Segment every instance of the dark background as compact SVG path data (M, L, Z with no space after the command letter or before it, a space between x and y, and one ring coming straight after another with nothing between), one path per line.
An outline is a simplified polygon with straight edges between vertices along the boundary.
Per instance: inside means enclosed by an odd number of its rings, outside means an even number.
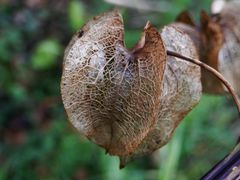
M235 107L230 97L210 96L204 95L199 105L187 116L185 120L177 130L171 143L153 154L136 160L120 171L118 167L118 159L104 154L103 150L79 135L76 131L72 129L64 111L60 93L60 82L64 49L75 31L79 29L89 18L100 13L116 7L101 0L70 0L28 0L24 1L12 0L0 0L0 180L11 179L44 179L115 180L176 179L180 180L191 179L196 179L202 175L229 152L236 141L237 134L240 130ZM125 40L128 47L132 47L136 43L145 24L149 20L159 28L173 21L178 13L187 8L197 21L200 9L210 10L211 0L199 1L183 0L159 1L159 3L165 2L166 7L148 11L139 9L121 8L125 22L126 34Z

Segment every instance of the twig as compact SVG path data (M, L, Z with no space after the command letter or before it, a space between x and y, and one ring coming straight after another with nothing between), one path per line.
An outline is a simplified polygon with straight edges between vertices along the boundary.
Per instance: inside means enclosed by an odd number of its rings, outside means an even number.
M174 52L167 50L167 55L172 56L179 58L180 58L187 61L195 64L198 65L207 70L213 74L215 76L225 85L229 92L232 96L236 104L239 114L240 114L240 101L238 97L238 96L233 88L229 83L218 71L204 63L200 61L189 58L175 52Z

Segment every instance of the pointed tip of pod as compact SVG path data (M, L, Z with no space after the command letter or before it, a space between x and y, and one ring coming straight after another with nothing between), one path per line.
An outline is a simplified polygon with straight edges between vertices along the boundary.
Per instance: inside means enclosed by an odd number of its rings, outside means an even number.
M152 27L152 25L150 21L147 21L146 26L145 24L144 30L146 30Z
M128 163L128 159L125 157L119 157L120 160L119 169L123 169L126 165Z

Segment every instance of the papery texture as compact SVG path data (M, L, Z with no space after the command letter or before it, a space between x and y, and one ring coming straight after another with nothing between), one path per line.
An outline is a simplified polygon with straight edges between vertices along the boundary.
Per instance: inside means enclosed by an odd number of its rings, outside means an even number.
M117 11L113 11L94 18L90 21L75 35L67 48L65 53L61 89L63 102L69 118L74 127L81 133L97 144L105 148L110 154L122 156L131 154L141 142L156 123L162 90L162 84L166 58L166 55L161 37L155 28L148 24L145 28L138 48L133 51L129 51L124 47L123 38L124 31L123 26L122 17Z
M158 120L156 126L154 126L137 149L132 155L133 157L136 156L153 152L153 151L158 149L167 143L171 138L173 133L179 124L183 119L188 112L199 102L201 95L202 90L200 76L200 68L198 66L175 57L168 56L166 66L164 73L163 86L163 94L159 97L161 105L158 111ZM173 25L171 26L166 26L161 32L161 36L164 42L165 48L172 51L194 59L198 59L197 52L194 45L192 41L188 35L182 32ZM131 157L121 157L122 166L124 166Z

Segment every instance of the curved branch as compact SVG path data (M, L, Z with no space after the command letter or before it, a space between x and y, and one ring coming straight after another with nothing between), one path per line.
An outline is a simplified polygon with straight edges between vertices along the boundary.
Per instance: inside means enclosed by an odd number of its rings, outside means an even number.
M238 97L238 96L233 88L229 83L218 71L204 63L200 61L186 57L178 53L167 50L167 55L176 57L187 61L195 64L207 70L213 74L215 76L225 85L229 92L232 96L236 104L239 113L240 115L240 101Z

